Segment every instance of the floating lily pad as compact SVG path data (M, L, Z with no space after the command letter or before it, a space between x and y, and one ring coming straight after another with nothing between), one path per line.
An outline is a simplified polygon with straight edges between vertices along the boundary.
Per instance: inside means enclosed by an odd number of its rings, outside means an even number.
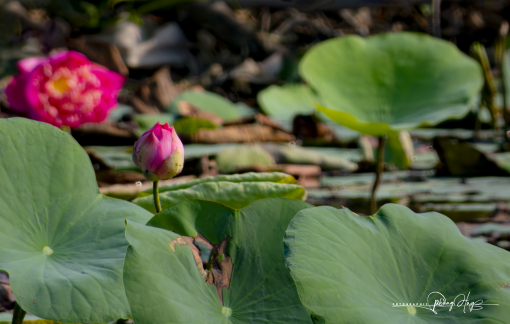
M396 131L412 129L422 125L434 125L447 119L464 117L470 109L468 104L482 88L483 82L482 72L477 62L464 54L449 42L422 34L402 32L376 35L368 38L362 38L358 36L346 36L333 39L318 44L307 53L301 62L300 71L305 80L320 95L323 105L316 105L320 111L338 123L365 134L380 136Z
M221 151L216 158L216 160L219 170L224 173L233 173L243 169L258 166L270 166L275 165L275 160L261 145L242 145L233 148L229 148Z
M360 162L364 158L362 149L358 148L347 148L325 147L311 147L307 146L306 149L312 151L326 155L328 155L344 159L345 160L350 161L355 163Z
M309 115L316 114L322 122L326 123L333 131L338 140L346 144L354 141L359 137L359 133L353 131L333 121L317 110L314 104L321 103L321 99L311 88L306 85L300 84L289 84L282 86L273 85L260 92L257 98L260 105L264 112L282 125L286 130L293 130L293 125L294 117L299 114L304 115Z
M152 128L158 121L162 124L168 123L169 125L173 125L175 120L175 116L167 113L168 114L139 114L135 115L134 120L138 123L140 135Z
M374 180L375 175L368 173L360 173L358 174L354 174L343 176L327 176L321 177L321 186L326 187L345 187L355 185L370 185ZM382 178L382 182L394 182L399 180L403 180L409 177L409 172L405 171L396 171L394 172L387 172L383 173Z
M497 205L494 203L450 203L446 204L436 203L425 203L419 207L418 211L422 212L435 211L441 213L445 215L455 222L460 222L473 221L481 219L486 219L495 216L497 209Z
M347 209L338 210L331 207L321 207L306 209L298 213L288 228L284 242L287 264L296 283L302 303L319 323L464 323L471 324L483 322L505 323L510 316L510 253L488 244L470 240L464 237L452 221L439 213L416 214L407 208L399 205L384 205L374 217L359 217ZM456 300L454 307L432 306L443 297L449 302ZM459 301L464 298L485 305L471 309Z
M230 143L223 143L219 144L189 144L184 146L185 152L185 160L200 158L204 156L214 156L218 154L223 150L229 148L237 147L242 144Z
M257 97L259 103L264 112L269 116L281 124L287 129L292 129L292 124L294 117L298 114L310 115L317 111L314 104L319 102L319 98L317 96L307 85L301 84L289 84L281 87L276 85L273 85L260 92Z
M293 164L316 165L320 167L321 169L326 171L331 170L351 172L357 170L358 166L354 163L345 158L331 152L335 149L331 149L326 153L309 149L306 147L283 145L272 143L268 143L263 146L275 159L278 164Z
M178 120L174 123L175 131L180 135L186 135L190 136L197 132L198 130L203 129L215 129L219 127L210 121L209 120L191 117L185 117Z
M204 91L187 91L182 93L170 103L169 112L178 113L178 103L181 101L185 101L190 103L201 110L212 113L220 117L226 121L230 121L246 117L254 113L254 110L243 104L235 104L221 96L215 93Z
M476 133L472 130L464 129L449 129L427 128L422 128L420 129L415 129L410 131L411 136L419 139L423 141L432 141L436 137L445 137L465 140L472 139Z
M376 197L379 203L392 202L397 202L401 204L408 204L415 211L427 211L441 208L441 212L448 216L453 216L455 221L489 217L497 210L496 206L499 201L510 201L510 177L483 177L473 178L431 177L434 172L424 171L396 172L384 172L382 182ZM369 213L367 202L370 197L370 188L375 175L366 173L332 177L328 176L321 177L321 185L328 188L307 189L307 201L316 205L345 206L352 209L356 209L358 213ZM456 207L448 207L448 205L456 205ZM475 204L471 209L470 204Z
M470 231L471 236L484 235L489 235L493 233L497 233L499 235L510 235L510 225L501 224L495 223L485 223L485 224L478 226Z
M138 171L141 172L132 160L132 146L87 146L86 150L100 159L109 167L117 171L128 170ZM190 144L184 146L185 152L185 159L187 160L199 158L203 156L214 156L225 149L239 146L239 144L234 144L228 143L226 144Z
M11 287L17 301L23 309L42 318L70 323L87 322L106 322L129 317L130 311L125 295L122 277L124 255L128 245L123 233L125 219L142 223L150 219L151 214L131 203L102 196L99 192L90 160L85 152L70 135L48 124L17 118L0 120L0 208L0 269L5 270L10 274Z
M358 166L347 158L338 154L334 148L320 150L316 149L311 149L294 145L285 145L274 143L266 143L262 145L240 145L235 147L227 148L218 153L216 160L220 170L224 172L234 172L244 168L255 167L257 164L263 166L274 166L275 164L293 164L316 165L326 171L331 170L351 172L357 170ZM350 149L346 155L350 155L352 151L357 152L352 154L353 159L359 158L359 151Z
M300 303L296 287L285 266L282 241L284 233L291 220L298 211L312 206L307 203L283 199L264 199L241 209L232 209L213 202L191 200L182 202L166 210L152 219L148 225L160 227L168 230L128 223L126 235L131 245L126 256L125 277L126 290L132 309L134 322L138 324L177 323L312 323L309 315ZM215 256L222 263L221 274L216 273L213 278L225 278L217 291L215 285L205 282L204 277L210 278L205 270L199 271L189 247L180 235L196 237L199 233L212 244L221 246L223 242L228 242L224 252Z
M97 159L98 159L108 167L117 171L129 170L133 171L137 171L141 172L137 166L134 163L132 159L132 146L89 146L84 148L88 153L90 155Z
M134 109L130 106L125 105L121 104L118 104L116 108L115 108L109 113L108 117L108 121L114 122L118 122L122 120L124 117L128 117L134 115ZM143 116L147 116L149 115L145 115Z

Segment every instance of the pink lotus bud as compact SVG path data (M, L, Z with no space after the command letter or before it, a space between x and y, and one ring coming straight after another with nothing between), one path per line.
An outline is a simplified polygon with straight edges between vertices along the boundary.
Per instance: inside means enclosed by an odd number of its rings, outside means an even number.
M106 119L107 115L117 104L117 95L126 79L121 75L89 61L84 55L73 51L67 51L58 53L46 58L30 58L18 61L17 68L21 73L15 77L5 90L10 107L14 110L26 113L32 119L48 123L58 127L67 126L74 128L84 123L91 122L100 122Z
M145 177L149 180L154 181L170 179L182 171L184 162L184 147L174 128L166 124L162 125L158 122L155 126L143 134L134 146L132 158L135 164L142 170Z

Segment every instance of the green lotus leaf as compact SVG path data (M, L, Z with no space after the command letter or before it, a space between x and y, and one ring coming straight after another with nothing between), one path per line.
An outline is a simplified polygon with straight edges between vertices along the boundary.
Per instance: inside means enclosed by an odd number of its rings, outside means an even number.
M220 143L218 144L190 144L184 145L185 153L185 160L195 159L200 158L204 156L212 156L216 155L224 149L228 148L235 147L243 144L231 143Z
M359 217L347 209L337 209L330 207L320 207L307 209L298 213L288 228L284 242L287 265L296 283L301 300L309 312L324 323L409 323L506 323L510 317L510 253L494 246L465 238L451 220L438 213L416 214L404 206L390 204L383 206L373 217ZM442 295L448 303L457 300L454 307L434 306ZM466 299L480 305L473 308L461 301Z
M181 101L189 102L199 109L208 112L212 113L220 117L226 121L230 121L245 117L253 114L254 110L246 105L241 103L235 104L229 100L215 93L206 91L185 91L172 101L168 109L170 112L179 113L178 104Z
M128 317L130 313L123 285L122 272L125 253L128 245L124 235L125 218L142 224L150 219L151 214L131 203L102 196L98 189L93 168L86 153L70 135L50 125L21 118L0 120L0 208L0 268L10 273L10 284L17 301L23 309L39 317L68 323L89 322L105 322Z
M134 163L132 159L132 154L133 146L89 146L85 148L87 152L106 166L119 171L128 170L142 172ZM185 152L185 160L187 161L193 159L201 158L203 156L207 156L216 155L224 149L238 146L241 144L229 143L224 144L190 144L184 146ZM152 125L150 128L158 121L156 120ZM138 115L142 117L147 115Z
M353 163L344 157L334 153L336 153L337 148L315 148L285 145L274 143L265 143L262 147L266 150L275 158L277 164L317 165L324 171L333 171L352 172L358 169L357 163Z
M310 115L316 112L315 103L319 102L319 98L317 96L307 85L301 84L286 84L288 85L281 86L273 85L259 92L257 99L261 107L265 113L288 129L292 129L293 118L298 114Z
M132 157L132 146L88 146L84 148L89 155L92 161L96 161L103 165L116 171L123 171L128 170L141 172L139 168L134 164Z
M164 210L145 226L129 223L125 234L130 244L126 258L124 279L134 321L138 324L169 323L237 323L312 323L309 315L300 303L295 284L285 266L282 241L287 226L298 211L312 206L304 202L285 199L263 199L241 209L232 209L214 202L192 200L184 201ZM222 297L222 302L215 286L204 281L211 276L199 270L190 249L180 235L204 238L214 245L221 246L223 242L228 242L222 254L216 255L215 259L222 263L222 277L228 284L228 288L219 284ZM216 279L217 269L213 269Z
M358 36L348 36L332 39L318 44L305 55L300 66L300 72L309 85L316 90L322 101L322 105L317 105L318 110L340 124L362 133L377 136L386 135L394 131L406 130L425 125L434 125L444 120L463 117L470 109L468 104L482 88L483 82L482 71L477 62L461 52L456 46L446 41L422 34L403 32L376 35L368 38L362 38Z
M223 150L217 155L216 160L217 165L220 172L229 173L233 173L243 169L256 167L256 165L268 167L273 166L276 164L275 160L269 152L264 149L261 145L253 144L245 144L237 147L229 148Z
M161 186L159 189L159 193L167 191L189 188L198 184L210 182L220 182L220 181L237 183L244 182L268 182L286 184L298 184L298 181L292 176L288 174L280 172L247 172L247 173L228 175L220 175L212 177L207 177L184 182L179 182ZM152 193L152 188L144 192Z
M265 198L284 198L302 200L306 199L306 192L304 188L296 184L290 184L267 182L236 182L218 181L216 182L203 182L190 187L176 190L167 191L160 193L160 201L163 209L170 207L181 201L191 199L197 199L213 201L223 204L232 208L242 208L257 200ZM136 199L132 202L155 214L155 208L153 199L153 195Z
M165 113L167 114L140 114L134 115L134 119L137 123L139 128L138 129L140 136L145 132L151 129L158 121L162 124L168 123L169 125L173 125L175 121L175 116L171 114Z
M190 136L197 132L201 129L215 129L219 126L208 120L199 118L191 117L184 117L177 120L174 124L175 131L181 136L185 135Z

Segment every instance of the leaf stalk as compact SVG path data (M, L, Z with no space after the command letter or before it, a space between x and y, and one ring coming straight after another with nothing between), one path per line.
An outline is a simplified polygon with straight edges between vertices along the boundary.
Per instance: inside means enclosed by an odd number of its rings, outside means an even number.
M15 305L12 320L12 324L23 324L23 321L25 317L26 313L19 305L16 301Z
M381 136L379 138L377 159L376 176L372 189L371 194L371 213L374 214L377 212L376 193L381 181L381 179L384 169L384 149L386 141L387 136Z

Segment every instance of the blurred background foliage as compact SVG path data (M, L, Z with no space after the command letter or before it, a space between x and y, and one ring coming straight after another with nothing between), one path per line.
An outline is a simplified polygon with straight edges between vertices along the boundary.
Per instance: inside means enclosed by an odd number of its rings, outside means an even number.
M93 164L100 189L105 194L126 199L142 198L148 185L131 160L131 147L138 137L158 121L174 125L185 145L186 164L180 181L221 174L269 171L280 171L293 175L307 190L307 202L349 207L361 214L369 214L370 189L376 168L378 141L376 137L359 133L334 122L316 108L315 104L327 105L320 90L303 80L303 59L316 45L328 40L353 35L364 37L386 33L413 32L437 36L472 58L482 72L484 87L464 109L465 115L389 136L384 156L384 171L376 203L397 202L419 212L437 210L455 219L464 233L501 246L510 245L507 229L498 227L510 222L510 148L506 126L510 120L506 95L510 90L510 59L507 34L510 15L510 1L440 1L440 11L433 12L433 1L405 0L330 0L318 1L280 0L104 0L74 1L52 0L0 0L0 118L24 116L10 109L3 90L17 72L16 62L23 58L47 55L58 50L77 50L95 62L126 76L127 80L118 98L119 105L104 123L83 125L72 130L72 135L86 149ZM353 82L337 72L338 81L349 86ZM496 225L473 231L481 222Z

